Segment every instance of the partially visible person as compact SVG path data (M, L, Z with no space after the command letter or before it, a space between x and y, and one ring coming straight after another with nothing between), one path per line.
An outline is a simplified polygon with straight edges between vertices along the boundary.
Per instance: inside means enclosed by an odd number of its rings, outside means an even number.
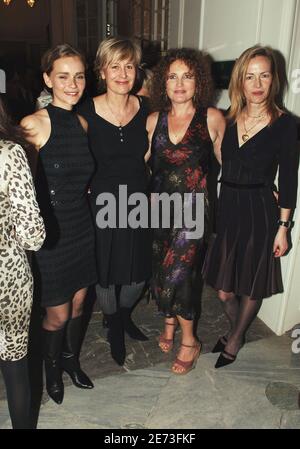
M17 65L15 61L9 60L5 61L5 57L3 66L6 76L6 92L3 99L6 108L15 124L19 123L22 118L34 111L34 106L30 90L28 88L26 81L24 77L26 69L23 65Z
M40 93L40 94L36 101L36 106L35 104L36 111L47 107L53 100L51 93L48 89L44 88Z
M6 388L8 405L13 429L31 429L30 414L30 400L31 396L28 372L27 347L33 292L33 281L31 271L26 254L26 250L38 251L43 243L45 236L44 226L36 200L34 187L31 174L24 149L28 146L20 129L11 125L10 121L0 98L0 276L1 280L0 287L0 365Z
M23 119L22 125L26 131L28 140L34 145L37 153L36 185L37 197L45 223L47 234L44 246L36 255L36 269L35 273L37 293L46 312L43 322L43 337L47 392L56 403L62 404L64 393L62 377L62 369L69 374L75 386L79 388L93 388L93 384L80 367L79 354L82 335L82 320L83 306L88 287L96 282L94 229L88 202L88 188L94 169L94 162L89 150L86 121L71 110L81 98L85 88L85 61L80 52L67 44L61 44L47 51L42 58L42 67L45 84L52 92L52 102L46 107Z
M133 339L144 341L148 339L132 320L131 313L143 290L145 283L151 276L151 229L132 228L128 222L128 215L133 207L128 205L128 211L125 206L131 193L147 194L148 178L144 157L148 147L146 124L148 109L144 97L131 94L135 82L137 70L141 56L140 46L129 39L114 37L102 41L98 49L95 62L95 71L105 93L97 96L83 104L79 110L89 124L88 132L92 151L96 161L96 171L91 184L91 202L95 222L107 205L96 200L99 194L107 193L115 199L117 212L124 206L125 212L119 221L119 212L116 218L116 227L96 227L96 250L100 305L109 327L108 335L112 358L120 365L124 365L126 354L124 331ZM121 187L126 188L123 198L118 196ZM120 220L126 220L125 227Z
M291 225L291 211L296 205L298 165L297 130L295 119L288 113L280 108L277 101L280 86L275 56L271 48L257 45L244 51L235 63L229 87L231 106L228 118L228 125L221 148L222 164L221 190L219 199L216 236L209 249L203 270L203 274L208 284L216 289L230 324L229 332L219 339L212 352L221 352L215 366L219 368L234 362L240 349L244 345L247 331L260 309L263 299L283 291L280 260L288 249L287 233ZM272 190L276 170L279 165L279 193L277 201Z
M221 112L211 106L212 88L212 80L205 56L200 51L192 49L171 49L158 65L154 73L151 96L153 109L157 111L148 117L147 128L151 142L152 192L172 194L179 193L183 200L185 194L189 193L191 202L195 207L196 195L202 193L204 197L205 234L207 234L209 208L207 186L207 176L210 166L210 158L213 151L220 162L220 148L225 126L225 120ZM187 374L194 366L202 348L194 332L194 323L200 291L199 292L200 265L203 258L205 238L187 235L192 231L185 223L179 227L175 224L175 214L172 210L170 229L162 226L154 230L152 292L160 310L165 316L164 330L159 338L159 346L164 353L170 352L173 347L176 327L180 326L182 332L180 349L172 366L172 373L180 375ZM163 209L162 214L167 213Z
M137 80L135 84L135 90L137 91L137 95L143 96L146 97L150 97L151 81L153 76L153 72L144 65L142 64L138 69L138 73Z

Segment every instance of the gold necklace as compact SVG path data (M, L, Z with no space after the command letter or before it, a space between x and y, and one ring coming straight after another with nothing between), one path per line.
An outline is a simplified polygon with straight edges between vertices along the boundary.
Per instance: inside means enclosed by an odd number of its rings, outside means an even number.
M260 118L265 114L261 114L257 116L250 116L247 112L247 116L248 118L252 118L256 119Z
M247 129L246 126L246 122L244 117L243 123L245 132L246 133L242 134L242 139L244 143L250 138L249 132L257 126L261 121L264 117L264 115L260 115L258 120L254 123L254 125Z
M123 126L123 122L126 111L126 108L129 101L129 96L126 102L124 110L125 110L125 114L124 112L121 121L115 114L111 108L108 101L107 96L106 94L105 97L108 108L110 111L112 115L118 124L119 128L122 128Z
M172 128L171 123L171 121L169 121L169 129L172 135L175 137L177 143L177 137L182 134L183 130L187 129L186 128L186 123L181 127L177 133L176 134ZM183 136L184 137L185 133ZM171 116L170 117L171 119Z

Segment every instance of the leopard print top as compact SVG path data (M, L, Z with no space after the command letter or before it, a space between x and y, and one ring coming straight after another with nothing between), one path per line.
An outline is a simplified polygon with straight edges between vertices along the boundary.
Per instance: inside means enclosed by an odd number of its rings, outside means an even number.
M25 153L22 147L12 142L0 140L0 359L5 360L19 360L27 354L28 332L32 301L33 285L32 276L25 249L37 251L43 243L45 236L44 224L35 197L35 191L30 170Z

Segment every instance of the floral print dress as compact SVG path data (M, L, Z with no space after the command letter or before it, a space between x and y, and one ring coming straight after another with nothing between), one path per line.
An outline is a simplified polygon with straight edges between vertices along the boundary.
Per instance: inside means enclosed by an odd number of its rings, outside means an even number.
M200 291L196 286L201 284L200 263L202 258L203 238L187 238L187 234L192 229L185 225L184 219L181 227L175 226L175 210L171 208L170 219L170 224L168 228L162 226L162 220L159 224L159 228L154 229L153 252L153 274L151 284L152 294L157 302L159 310L166 316L173 316L178 315L189 320L194 318ZM183 199L184 193L189 193L189 201L195 204L196 193L204 193L204 229L208 216L208 197L206 183L206 179L211 152L212 144L207 127L207 112L203 108L196 111L183 139L177 144L173 144L169 138L168 121L168 112L160 113L157 125L152 140L152 154L150 162L152 170L152 193L161 193L165 192L168 194L179 193Z

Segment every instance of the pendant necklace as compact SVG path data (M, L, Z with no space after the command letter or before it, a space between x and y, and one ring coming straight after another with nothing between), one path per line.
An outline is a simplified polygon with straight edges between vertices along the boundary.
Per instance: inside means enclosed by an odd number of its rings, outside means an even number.
M107 104L109 110L114 118L118 124L118 126L120 137L120 142L123 143L124 141L123 126L123 122L125 114L125 112L123 115L121 120L118 119L113 111L110 106L107 97L107 95L105 95L106 104ZM126 110L127 105L129 101L129 96L126 103L124 109Z
M255 117L258 119L251 127L247 129L246 126L246 122L244 118L243 123L245 132L246 133L242 134L242 139L244 143L250 138L249 132L257 126L265 116L263 115L262 115Z
M177 137L182 134L183 131L186 127L186 122L181 128L175 133L173 129L172 128L170 120L169 122L169 129L171 133L175 138L176 140L176 144L178 143L177 141ZM182 137L183 138L185 136L186 132L185 133Z

